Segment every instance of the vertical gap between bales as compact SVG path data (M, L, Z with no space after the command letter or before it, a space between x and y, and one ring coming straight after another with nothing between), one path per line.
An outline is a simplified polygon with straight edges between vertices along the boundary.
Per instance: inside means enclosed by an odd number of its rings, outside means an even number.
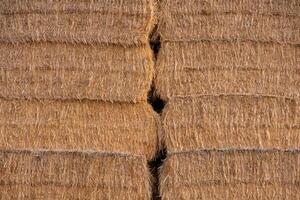
M155 157L150 161L148 163L149 170L152 176L152 198L153 200L157 200L161 199L161 196L159 188L160 188L160 183L159 179L160 173L160 169L166 157L167 151L166 153L166 149L163 145L162 148L157 152ZM153 80L151 88L148 94L148 102L152 107L154 111L160 115L161 115L165 105L165 102L156 95L155 86ZM156 63L157 57L161 47L160 37L157 33L157 24L150 35L150 45L153 52L153 55L154 63Z
M148 162L148 166L151 174L152 176L152 200L160 200L161 198L159 187L160 187L160 182L159 177L160 173L160 169L166 157L166 149L163 149L159 151L155 157L155 158Z

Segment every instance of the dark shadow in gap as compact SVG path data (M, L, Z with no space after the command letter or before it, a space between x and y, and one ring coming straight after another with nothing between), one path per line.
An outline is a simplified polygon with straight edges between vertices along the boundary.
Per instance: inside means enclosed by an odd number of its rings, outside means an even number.
M153 52L155 60L157 59L157 56L160 50L161 46L160 36L157 32L158 26L156 25L153 30L151 34L150 35L150 46Z
M165 106L166 102L158 97L158 96L155 95L155 92L154 87L152 87L148 94L148 103L152 106L153 110L159 114L161 114Z
M159 177L160 167L161 167L163 163L166 158L167 151L165 150L167 149L162 149L164 150L159 151L154 159L148 162L148 166L153 179L152 180L152 200L160 200L161 198L160 192L159 189L160 186L159 181Z
M157 56L161 47L160 36L159 36L154 40L150 41L150 45L152 50L154 54L155 59L157 59Z

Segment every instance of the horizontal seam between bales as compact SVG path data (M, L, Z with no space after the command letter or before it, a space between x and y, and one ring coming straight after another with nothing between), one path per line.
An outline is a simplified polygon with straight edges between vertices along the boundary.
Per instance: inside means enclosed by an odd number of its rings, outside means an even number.
M22 67L19 68L15 67L16 68L2 67L0 66L1 70L9 73L14 72L34 72L32 71L39 72L46 72L44 73L51 72L62 72L60 71L69 72L77 72L81 73L88 72L95 72L102 73L100 72L106 73L108 72L114 74L128 74L133 76L136 75L142 75L147 74L145 65L147 65L148 64L141 63L142 68L138 68L131 70L124 70L120 69L116 70L103 69L99 67L87 67L87 65L85 65L85 67L80 68L62 67L58 68L54 67L44 67L46 68L40 67L34 67L28 66L28 68ZM26 82L28 81L21 80L19 81L4 81L6 82L21 83ZM44 82L46 81L31 81L31 83L37 83ZM60 77L63 77L69 75L67 74L60 74ZM76 65L81 65L83 64L78 62L78 64L73 64ZM46 73L42 75L46 76ZM108 76L110 75L108 74L104 74ZM128 64L132 64L134 63L130 63ZM1 79L0 82L2 82ZM25 74L20 74L23 75ZM73 76L74 78L74 73Z
M259 43L268 44L287 45L291 46L300 47L300 43L286 42L281 42L274 40L262 40L244 39L235 39L237 38L229 39L179 39L163 39L163 36L162 39L162 43L187 43L185 44L191 43L198 44L196 43L207 42L216 43L221 42L225 42L233 44L241 42L246 42ZM300 34L300 31L299 32ZM299 37L300 39L300 36Z
M295 125L289 126L289 121L290 123L290 124L294 124L296 122L290 122L292 120L288 120L283 123L282 122L280 123L285 125L278 126L279 123L277 123L273 125L269 125L267 119L265 123L257 123L257 118L255 117L251 117L253 118L248 118L248 121L247 121L249 124L249 121L253 123L242 126L241 123L237 123L235 122L236 125L231 125L233 124L229 122L224 124L227 126L221 126L223 127L222 130L231 129L233 128L238 129L245 129L258 131L257 128L274 129L277 131L283 131L281 130L289 131L300 130L300 125ZM184 124L186 125L164 125L167 126L169 130L170 128L177 129L177 130L184 129L184 130L188 127L198 128L203 130L204 128L204 130L208 127L204 127L204 125L200 124L196 124L193 122L189 123ZM174 131L173 133L174 135L174 132L181 132L179 131ZM231 135L227 133L226 136ZM212 128L211 126L208 128ZM294 114L297 116L299 115ZM217 125L214 126L217 127ZM269 119L271 118L266 118ZM264 125L267 124L268 124L268 125Z
M264 40L260 41L261 40L243 39L195 39L197 40L191 39L182 39L182 41L180 40L164 40L163 43L165 45L169 45L168 48L172 47L172 50L174 46L177 48L185 48L189 47L193 45L199 48L198 46L209 48L213 45L217 47L221 47L225 46L228 49L237 48L242 49L246 47L248 48L255 49L259 48L260 50L267 47L268 46L272 46L268 48L274 49L277 48L285 48L298 49L300 48L300 44L291 44L284 42L282 43L268 40ZM215 53L217 49L214 49ZM175 45L179 45L180 46L175 46ZM266 47L262 47L262 46L266 46Z
M128 43L123 43L118 40L117 42L106 41L99 39L86 38L84 39L78 36L78 37L74 36L71 40L59 39L53 39L33 38L33 39L29 36L27 37L17 38L17 41L14 41L9 38L5 38L10 40L4 40L0 36L0 44L5 45L14 45L12 46L26 45L30 44L31 45L37 45L42 43L46 43L60 45L70 45L68 46L84 45L92 47L97 47L106 48L111 47L132 48L146 47L148 46L147 42L145 42L140 39L143 35L143 33L140 34L136 36L132 36L132 40ZM130 35L132 34L127 34Z
M45 182L39 181L41 182L36 181L32 182L28 181L21 182L15 181L11 181L5 182L0 180L0 187L7 186L13 187L23 186L39 187L40 186L56 187L73 188L98 188L96 189L103 188L116 188L120 189L120 186L122 190L137 189L141 188L138 185L133 187L131 187L125 184L123 185L119 185L117 184L114 186L111 185L113 184L105 183L101 183L99 184L100 181L94 184L90 185L81 185L77 183L76 184L53 182ZM124 174L120 174L120 176L124 176ZM70 179L66 179L66 180L70 180L71 178Z
M299 64L299 68L292 67L290 64L287 63L282 65L286 65L286 68L283 68L283 69L279 67L277 68L261 68L260 69L259 64L257 68L251 67L245 68L247 67L241 67L245 65L234 65L231 67L221 67L225 65L215 65L212 67L192 68L194 67L184 67L180 69L176 69L172 70L170 69L166 70L162 70L163 73L170 72L176 73L177 72L185 72L196 71L200 72L207 71L258 71L277 72L287 72L296 71L300 70L300 66ZM203 61L203 64L199 64L198 62L198 65L211 65L209 64L205 64ZM293 63L297 64L297 60ZM258 64L254 64L252 65L256 65Z
M115 157L117 156L121 158L129 158L140 159L144 160L146 158L142 155L138 155L125 153L119 152L99 151L87 150L80 150L72 149L74 150L56 149L47 150L45 149L29 149L23 148L25 149L0 149L0 154L16 154L25 155L23 154L35 156L56 155L70 155L81 156L88 155L86 156L106 157Z
M47 104L57 102L79 103L85 102L86 103L100 103L110 105L114 104L123 105L133 105L133 102L135 106L137 104L140 105L148 105L147 103L147 99L141 99L137 98L133 100L126 101L122 100L103 100L108 98L104 97L94 98L84 98L68 97L64 98L53 95L53 98L39 97L19 97L19 95L15 95L12 97L13 96L8 97L0 96L0 101L2 100L14 102L18 102L25 101L34 103ZM138 102L135 101L139 100L138 101Z
M288 153L295 153L300 154L300 148L284 148L286 149L280 148L207 148L205 149L201 149L182 151L183 150L177 151L168 151L168 156L179 155L191 154L212 153L214 152L219 153L217 152L224 153L235 153L233 152L242 153L249 153L253 152L258 153L281 153L279 152Z
M169 11L170 15L176 15L195 16L199 15L200 16L215 16L220 15L218 16L233 15L244 15L259 16L276 17L295 18L299 18L300 16L300 15L288 13L282 13L278 12L271 13L273 12L267 13L253 12L249 12L227 11L229 12L223 11L224 12L220 11L221 12L216 11L190 12L175 12Z
M111 50L114 48L119 48L124 50L127 49L132 50L132 52L135 48L136 50L143 49L143 50L148 49L149 45L147 43L143 43L141 42L137 44L135 43L130 44L132 45L126 45L129 43L124 43L108 42L104 41L97 43L92 43L81 41L77 41L69 42L62 39L56 40L39 39L37 40L32 39L32 41L26 42L19 42L0 40L0 45L11 46L15 47L24 46L36 46L51 45L56 47L63 46L69 48L85 48L92 49L95 51L100 51ZM98 39L94 40L92 41L102 41Z
M124 12L120 13L116 12L100 11L87 11L89 10L83 11L78 11L74 10L74 11L37 11L19 12L0 12L0 16L7 16L26 15L53 15L57 14L74 15L86 15L84 14L92 15L96 14L107 15L116 15L120 16L124 15L129 16L146 17L144 18L151 16L146 13L134 13Z
M285 99L296 100L300 100L300 97L291 97L287 96L273 95L255 94L249 93L220 93L218 94L203 94L185 95L177 95L172 97L171 99L184 99L188 98L190 99L194 98L209 97L247 97L262 98L266 98Z
M216 186L216 185L220 186L245 185L272 185L276 184L281 185L288 185L293 186L291 185L296 185L300 184L300 181L293 181L279 180L277 183L277 180L268 180L266 177L266 180L249 181L248 182L246 177L246 181L236 179L234 180L229 180L229 181L219 178L221 179L216 179L205 181L189 182L191 181L184 183L176 183L176 188L177 187L187 186L191 187L195 186L199 187L200 186L212 186L212 185ZM173 183L169 183L166 185L170 185L174 186L175 184ZM258 178L261 176L257 176L252 179ZM272 178L276 179L273 177L272 177Z

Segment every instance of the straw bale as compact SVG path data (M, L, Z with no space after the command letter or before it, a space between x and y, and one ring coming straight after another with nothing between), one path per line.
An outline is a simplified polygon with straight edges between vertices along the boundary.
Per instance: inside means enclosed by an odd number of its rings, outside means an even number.
M258 1L260 0L236 0L232 1L218 0L207 1L203 0L190 0L186 1L178 0L167 0L162 3L160 26L159 24L159 31L164 41L189 41L212 40L233 40L270 41L282 43L300 44L300 4L298 0L293 0L289 1L285 0L278 0L274 1L266 0Z
M163 118L164 140L169 151L186 151L195 149L228 148L300 148L300 103L298 99L292 99L280 97L273 97L248 95L212 95L210 96L204 96L177 98L172 99L167 105L163 114Z
M154 20L154 2L151 0L133 0L129 1L111 0L97 0L93 1L79 0L43 0L39 1L35 0L2 0L0 7L0 42L27 42L31 41L36 42L44 41L59 42L84 43L118 44L126 46L142 44L147 43L149 34L153 26Z
M246 150L226 149L228 150L211 150L184 152L174 153L170 154L163 166L161 177L161 189L162 199L185 199L189 200L193 199L202 200L267 200L293 200L300 199L300 192L299 188L300 176L300 150Z
M154 156L158 146L158 134L160 127L158 116L147 103L134 104L118 103L109 103L85 100L86 101L44 101L10 100L0 99L0 149L51 149L74 150L90 150L99 151L120 152L137 155L145 155L149 160Z
M100 152L86 152L80 151L76 152L60 151L21 151L11 150L13 151L0 150L0 200L23 200L32 199L55 200L85 200L108 199L119 199L123 200L132 199L150 199L149 175L145 159L141 156L132 156L123 154Z
M291 97L300 97L300 47L291 45L283 45L272 43L240 42L226 42L216 41L212 42L206 41L207 42L189 43L173 43L169 42L163 43L158 56L157 67L157 73L155 83L157 89L157 93L164 99L168 99L174 96L178 96L212 94L250 94L277 95Z
M95 99L107 101L122 101L131 102L146 101L147 97L147 93L151 85L153 73L153 66L152 55L150 47L146 46L127 48L115 46L103 47L99 46L44 43L38 44L24 44L16 45L1 43L0 48L0 96L10 98L28 98L51 99Z

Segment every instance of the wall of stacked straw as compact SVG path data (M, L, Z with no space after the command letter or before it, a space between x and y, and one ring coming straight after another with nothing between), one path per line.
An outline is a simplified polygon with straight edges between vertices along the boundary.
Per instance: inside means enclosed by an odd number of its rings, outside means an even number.
M161 5L159 26L158 30L162 43L157 62L157 75L155 81L158 94L168 102L164 110L162 122L165 142L168 152L167 158L161 170L160 182L162 199L227 199L252 200L279 199L300 200L300 169L299 165L300 129L300 72L300 0L231 0L186 0L163 0Z
M248 200L283 199L300 200L300 0L129 0L0 0L0 199L83 199L180 199L227 200L231 199ZM160 117L146 100L152 86L153 99L160 98L167 103ZM167 153L159 172L155 172L161 162L156 153L165 149ZM154 173L159 176L159 183L151 176L148 164L154 157ZM152 37L157 46L152 51L148 40Z
M0 0L0 154L0 199L151 199L150 176L147 167L147 161L153 158L158 146L158 117L147 102L147 94L151 84L154 71L152 52L148 43L148 38L154 22L154 3L150 0L133 0L129 1L109 0L88 1L84 0L44 0L38 1Z

